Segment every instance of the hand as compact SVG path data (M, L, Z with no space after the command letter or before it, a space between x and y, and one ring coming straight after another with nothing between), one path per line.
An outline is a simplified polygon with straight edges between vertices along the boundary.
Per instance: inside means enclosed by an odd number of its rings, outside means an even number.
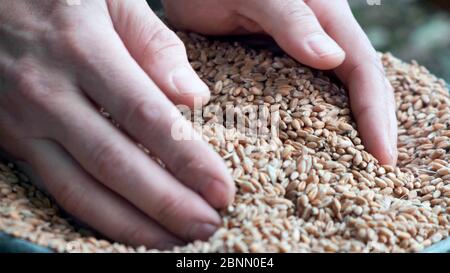
M285 51L300 62L318 69L334 69L341 81L348 86L352 111L357 123L359 132L366 149L370 152L383 164L395 165L397 158L397 121L395 111L395 105L392 87L385 77L383 67L375 51L367 37L353 16L347 2L343 0L304 0L245 0L163 0L164 7L168 18L176 27L211 35L265 33L272 36Z
M234 184L221 158L201 140L175 141L171 136L172 122L186 122L171 101L191 105L196 96L207 102L210 92L189 65L183 44L152 12L144 0L128 0L114 1L96 0L82 1L80 5L68 5L68 1L56 0L34 1L18 1L0 0L0 142L8 152L30 163L45 182L45 187L67 211L112 239L130 244L161 248L165 248L194 239L207 239L222 221L215 209L225 207L234 197ZM137 147L136 142L141 143L164 162L168 170L164 169ZM104 107L121 126L119 130L99 114L98 105Z

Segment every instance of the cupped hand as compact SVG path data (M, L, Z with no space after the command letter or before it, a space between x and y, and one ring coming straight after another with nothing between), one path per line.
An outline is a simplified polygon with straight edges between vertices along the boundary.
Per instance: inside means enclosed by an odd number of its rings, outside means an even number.
M353 16L346 0L304 0L163 0L167 17L174 26L184 29L212 35L263 33L270 35L276 40L280 47L298 61L315 68L324 70L333 69L340 79L348 88L352 111L357 123L359 132L366 149L370 152L383 164L395 165L397 160L397 121L395 111L395 105L392 87L386 78L380 59L367 37Z
M219 227L221 219L215 209L225 207L233 199L234 185L221 158L200 139L177 141L171 137L171 125L175 122L186 123L189 133L196 134L172 103L191 105L196 97L206 102L209 97L208 87L199 79L189 64L183 44L155 15L144 0L108 1L103 0L75 1L52 0L38 1L20 1L0 0L0 142L3 148L18 158L30 163L45 182L45 187L67 211L112 239L130 244L161 248L167 248L190 240L207 238ZM135 143L141 143L165 163L166 169L146 155ZM121 131L98 113L99 106L104 107L120 125Z

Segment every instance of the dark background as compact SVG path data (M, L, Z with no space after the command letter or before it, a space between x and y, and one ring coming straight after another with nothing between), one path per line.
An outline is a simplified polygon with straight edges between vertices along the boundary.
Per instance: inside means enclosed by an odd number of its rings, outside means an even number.
M349 0L356 17L368 35L377 50L385 52L390 51L396 56L406 61L416 60L421 64L428 68L434 74L450 82L450 0ZM156 9L160 7L159 0L147 0ZM380 2L380 5L369 5L376 2Z
M365 0L350 0L355 15L363 27L377 50L382 51L390 51L396 56L406 61L414 59L426 67L434 74L445 79L449 84L450 80L450 0L381 0L381 6L369 6Z

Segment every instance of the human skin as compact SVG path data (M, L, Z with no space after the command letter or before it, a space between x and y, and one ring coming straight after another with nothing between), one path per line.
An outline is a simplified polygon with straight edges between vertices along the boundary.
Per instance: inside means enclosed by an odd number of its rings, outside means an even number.
M220 225L221 220L217 211L233 201L235 187L223 161L208 145L199 139L178 141L170 136L173 122L185 123L191 135L196 133L176 110L175 104L193 105L195 98L201 98L204 104L209 98L209 90L190 67L183 43L157 17L143 0L82 0L80 5L69 5L72 1L52 0L0 0L0 142L3 149L32 166L43 180L46 188L62 207L77 218L114 240L134 245L144 245L154 248L167 248L197 239L207 239ZM395 164L396 123L392 92L373 49L351 14L345 1L295 1L169 0L163 2L168 16L174 26L206 34L224 35L229 34L265 33L272 36L286 52L301 62L320 69L333 69L349 88L352 107L364 144L382 163ZM136 146L136 142L143 144L167 166L166 170ZM98 105L104 107L120 125L121 131L99 114Z

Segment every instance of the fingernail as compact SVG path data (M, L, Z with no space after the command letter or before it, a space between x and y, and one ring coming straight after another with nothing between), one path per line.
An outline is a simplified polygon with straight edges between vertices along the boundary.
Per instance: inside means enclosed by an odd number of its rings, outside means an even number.
M188 236L190 240L200 240L204 241L209 239L215 232L218 228L218 227L219 226L208 223L193 223L190 230Z
M314 34L307 38L307 42L312 51L320 57L328 56L329 55L344 54L344 52L340 46L333 40L327 36L323 34Z
M207 85L200 79L190 67L186 67L182 66L177 68L172 74L172 81L175 87L177 92L181 95L203 95L209 93L209 89Z

